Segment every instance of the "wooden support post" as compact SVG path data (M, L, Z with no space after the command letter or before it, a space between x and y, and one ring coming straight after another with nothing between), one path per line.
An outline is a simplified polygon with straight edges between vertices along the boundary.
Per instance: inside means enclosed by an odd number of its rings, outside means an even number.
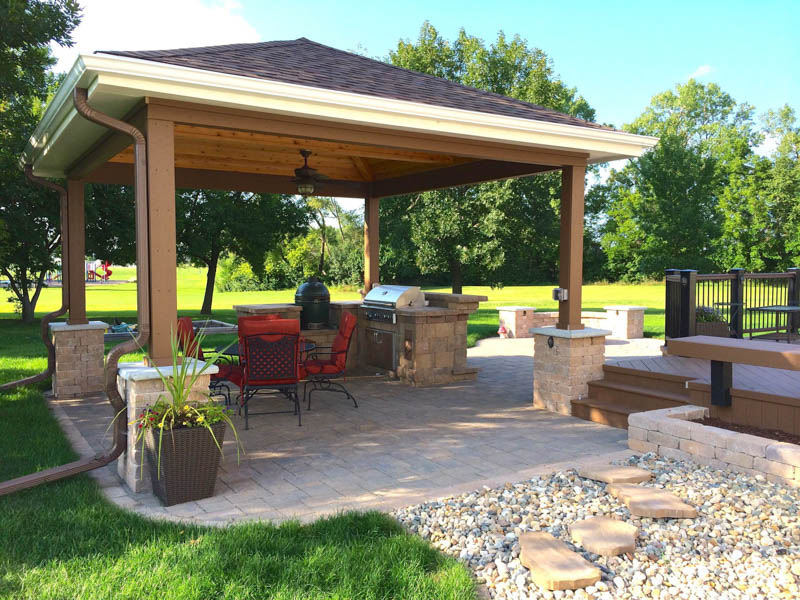
M374 285L379 284L379 202L378 198L367 197L365 201L364 224L364 294L368 293Z
M175 189L174 146L174 123L170 121L147 119L146 124L148 209L149 219L150 330L149 356L156 365L171 364L171 335L177 328L177 288Z
M561 214L560 258L559 269L559 286L569 291L567 299L559 302L559 315L556 327L560 329L575 330L584 329L581 320L583 243L584 221L584 189L585 167L579 166L563 166L562 171Z
M732 363L722 361L710 360L711 378L711 404L715 406L720 406L727 407L731 406L731 395L730 391L733 385L732 380L732 371L733 367Z
M85 284L85 223L84 200L85 186L84 182L75 180L67 180L67 187L68 201L67 222L61 226L67 233L67 242L68 246L67 255L68 293L69 311L67 323L73 325L87 324L86 311Z

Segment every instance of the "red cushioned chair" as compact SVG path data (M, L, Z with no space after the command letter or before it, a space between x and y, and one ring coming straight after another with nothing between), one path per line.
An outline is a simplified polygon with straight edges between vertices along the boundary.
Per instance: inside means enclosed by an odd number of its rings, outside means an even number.
M296 319L244 319L239 321L239 343L240 353L243 363L243 378L240 388L239 403L245 414L245 429L249 429L249 402L259 391L272 390L280 392L293 402L294 407L293 411L274 411L260 414L272 414L284 412L292 412L298 416L298 426L301 426L301 414L297 389L299 378L299 352L300 322Z
M222 394L225 398L226 405L230 405L231 401L230 389L228 382L233 383L237 386L241 386L242 374L241 366L224 363L216 363L219 370L218 373L210 375L210 383L209 388L211 392ZM183 317L178 319L177 331L179 347L183 352L185 356L190 356L200 360L206 360L202 348L197 344L192 319L188 317Z
M311 406L311 396L314 391L331 391L345 394L354 404L355 408L359 408L356 400L348 390L340 383L334 380L340 378L346 379L346 365L348 352L357 321L354 315L348 312L343 312L341 317L337 334L331 347L318 347L311 351L308 359L303 361L301 365L301 376L307 379L304 385L304 401L307 397L307 411ZM309 391L308 385L312 386Z

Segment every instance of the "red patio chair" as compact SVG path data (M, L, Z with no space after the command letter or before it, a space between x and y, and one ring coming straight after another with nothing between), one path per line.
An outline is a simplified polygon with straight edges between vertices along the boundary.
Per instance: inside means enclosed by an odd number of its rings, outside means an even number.
M307 397L307 411L311 406L311 396L314 391L331 391L344 394L353 401L354 407L359 408L356 400L348 390L340 383L334 380L340 378L346 379L346 362L351 340L357 323L355 316L348 312L344 312L340 320L338 331L331 347L318 347L311 351L308 359L303 361L301 365L301 375L308 380L304 383L304 402ZM308 390L310 384L312 389Z
M301 426L301 414L297 389L299 378L299 352L300 322L296 319L245 319L239 321L239 340L240 354L243 360L243 378L240 388L239 403L245 414L245 429L249 429L249 402L259 391L272 390L280 392L293 402L294 408L292 412L298 416L298 426ZM258 414L274 414L291 411L272 411Z
M237 386L241 386L242 374L241 367L227 363L217 363L218 373L210 375L209 391L222 394L225 398L226 406L231 404L230 388L227 382L233 383ZM185 356L195 357L199 360L206 360L202 348L197 344L192 319L188 317L183 317L178 319L177 331L179 347L183 352Z

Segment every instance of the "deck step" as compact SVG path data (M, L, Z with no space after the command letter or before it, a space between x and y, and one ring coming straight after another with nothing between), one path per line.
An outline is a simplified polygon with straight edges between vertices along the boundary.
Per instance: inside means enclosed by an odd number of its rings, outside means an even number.
M572 415L582 419L622 429L627 429L628 425L628 416L635 412L641 412L628 406L612 403L614 402L600 401L590 398L577 400L572 400Z
M597 400L610 402L632 408L638 411L664 409L686 404L690 402L688 391L685 395L663 390L645 385L635 385L604 380L589 382L589 397Z
M693 380L693 377L666 373L645 371L626 366L625 361L604 365L604 381L652 388L661 391L688 396L688 392L685 382Z

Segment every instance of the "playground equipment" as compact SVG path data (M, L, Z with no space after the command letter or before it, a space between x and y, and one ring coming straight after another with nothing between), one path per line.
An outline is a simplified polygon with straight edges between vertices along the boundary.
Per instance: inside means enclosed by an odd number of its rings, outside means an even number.
M95 261L91 262L86 262L85 264L86 282L98 281L107 282L113 272L109 267L112 265L107 261L102 262L100 261Z

